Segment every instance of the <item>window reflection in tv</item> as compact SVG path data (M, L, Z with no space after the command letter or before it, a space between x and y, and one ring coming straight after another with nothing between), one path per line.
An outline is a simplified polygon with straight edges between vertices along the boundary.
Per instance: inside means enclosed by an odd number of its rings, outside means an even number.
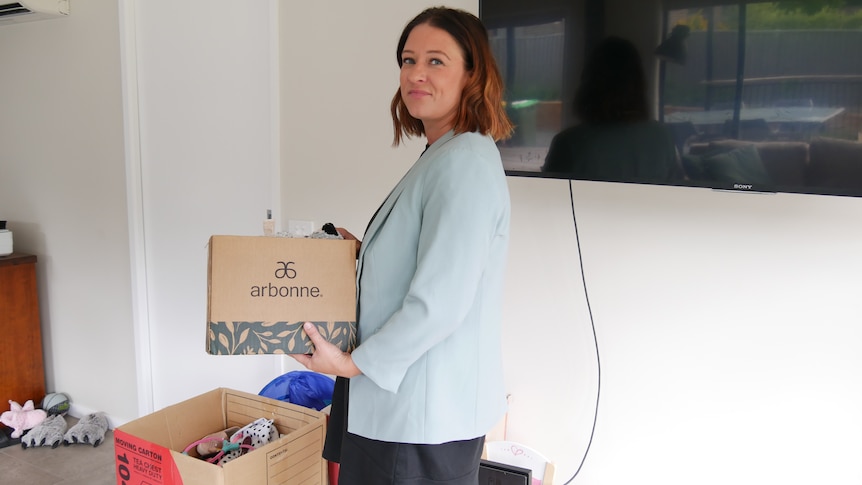
M494 53L506 83L506 109L516 126L513 138L498 144L508 175L704 187L738 190L862 196L862 55L862 0L808 0L804 9L791 2L744 3L731 1L722 5L698 6L708 2L693 0L690 9L683 0L672 2L679 8L654 12L663 24L644 27L656 34L655 45L636 45L646 77L657 77L657 90L621 81L632 78L617 53L598 64L603 73L590 72L595 52L611 37L634 43L623 36L606 36L604 26L629 13L620 7L605 7L602 0L538 1L480 0L480 15L488 27ZM684 32L685 63L655 55L657 45L672 33ZM638 92L645 95L648 116L639 116ZM589 83L596 84L617 95L607 96ZM631 38L644 39L643 33L632 33Z

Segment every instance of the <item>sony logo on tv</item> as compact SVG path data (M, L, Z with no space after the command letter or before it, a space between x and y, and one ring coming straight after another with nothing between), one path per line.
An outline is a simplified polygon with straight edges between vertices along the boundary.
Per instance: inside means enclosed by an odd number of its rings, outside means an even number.
M733 186L734 189L743 190L752 190L754 185L750 184L744 184L734 183Z

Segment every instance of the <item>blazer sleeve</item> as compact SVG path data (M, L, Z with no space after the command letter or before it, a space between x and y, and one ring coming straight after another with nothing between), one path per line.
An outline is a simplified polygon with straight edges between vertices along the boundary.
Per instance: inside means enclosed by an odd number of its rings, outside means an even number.
M500 236L501 224L509 210L508 192L497 152L460 149L452 150L434 163L423 181L421 214L416 214L422 221L418 241L416 270L401 306L377 332L363 340L353 353L353 359L359 369L378 386L391 392L396 392L408 369L429 350L457 330L475 303L493 240Z

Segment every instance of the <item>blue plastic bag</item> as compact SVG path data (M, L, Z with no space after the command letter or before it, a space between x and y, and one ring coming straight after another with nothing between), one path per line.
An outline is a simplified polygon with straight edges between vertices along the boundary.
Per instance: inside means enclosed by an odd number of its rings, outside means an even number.
M319 411L331 404L332 397L335 381L331 378L322 374L309 371L292 371L275 378L260 391L259 395L314 409Z

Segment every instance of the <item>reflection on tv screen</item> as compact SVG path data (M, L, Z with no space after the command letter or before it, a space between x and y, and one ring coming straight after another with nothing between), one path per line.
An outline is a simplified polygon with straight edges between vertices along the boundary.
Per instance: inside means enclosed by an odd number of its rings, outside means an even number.
M585 1L583 7L556 0L522 2L480 0L480 15L488 28L494 54L506 83L506 110L516 126L514 136L498 145L508 175L703 187L749 191L770 191L862 196L862 55L862 6L829 7L828 1L805 10L787 7L791 2L738 3L658 12L651 18L666 19L665 24L645 26L646 32L631 32L630 38L604 35L605 27L626 10L601 8L602 0ZM632 65L625 43L631 44L639 58L641 74ZM649 38L649 32L656 32L656 45L637 45L632 39ZM632 83L641 75L656 82Z

